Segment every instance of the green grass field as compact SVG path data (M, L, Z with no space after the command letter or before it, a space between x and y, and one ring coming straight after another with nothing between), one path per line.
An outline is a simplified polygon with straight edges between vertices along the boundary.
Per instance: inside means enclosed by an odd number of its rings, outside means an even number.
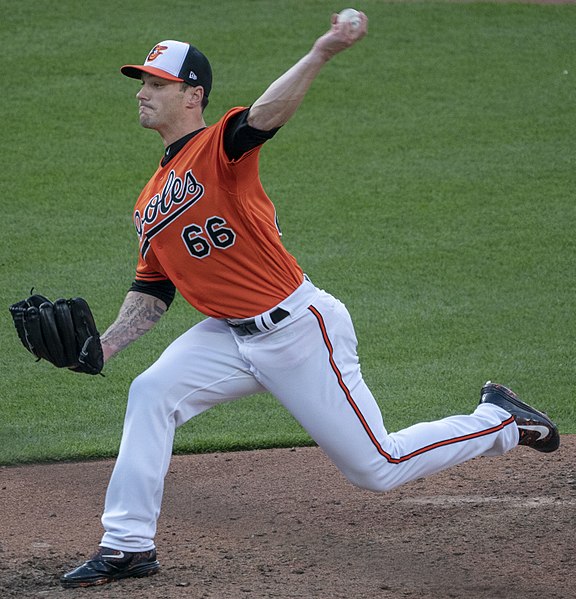
M574 386L576 263L575 255L576 7L480 3L366 1L355 3L370 16L369 37L325 67L296 116L262 152L262 179L277 207L286 244L315 283L339 296L350 308L357 330L364 375L381 405L390 432L418 421L473 411L481 384L488 378L508 385L555 417L564 433L576 433ZM135 96L139 84L118 74L122 63L141 62L154 43L169 38L188 40L203 49L213 63L215 83L206 117L211 124L231 105L248 105L278 76L304 54L343 4L321 0L227 0L205 3L176 0L83 3L63 1L8 3L0 22L4 43L0 190L4 231L1 256L0 317L0 464L113 456L118 448L129 382L158 356L166 345L201 317L179 297L156 329L107 364L105 378L77 375L34 360L19 343L6 307L35 290L52 298L82 295L89 300L102 331L114 318L134 274L137 245L130 214L135 200L163 152L159 136L138 126ZM296 422L268 395L213 409L178 430L175 452L200 452L305 444L311 442Z

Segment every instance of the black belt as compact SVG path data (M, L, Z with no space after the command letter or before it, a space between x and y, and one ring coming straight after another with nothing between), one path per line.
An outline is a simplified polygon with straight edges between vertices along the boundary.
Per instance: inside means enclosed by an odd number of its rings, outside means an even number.
M252 335L263 332L256 324L255 319L251 319L240 323L233 323L228 321L229 326L233 328L236 334L240 336ZM286 318L291 313L281 308L277 308L269 314L271 321L275 324L277 324ZM266 324L262 321L262 325L267 329Z

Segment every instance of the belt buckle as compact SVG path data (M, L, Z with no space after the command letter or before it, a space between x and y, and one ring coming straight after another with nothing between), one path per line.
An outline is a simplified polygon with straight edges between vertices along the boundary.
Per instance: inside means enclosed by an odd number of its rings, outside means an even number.
M228 322L228 325L240 336L251 335L259 331L256 326L254 320L241 323L234 323Z

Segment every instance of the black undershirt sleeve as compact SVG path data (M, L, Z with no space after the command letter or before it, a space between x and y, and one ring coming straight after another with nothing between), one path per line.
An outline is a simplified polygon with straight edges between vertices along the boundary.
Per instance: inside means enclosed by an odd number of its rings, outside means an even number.
M129 291L134 291L154 296L161 300L166 304L167 308L169 307L174 299L176 290L174 284L169 280L154 282L147 282L139 281L135 279L130 287Z
M224 135L224 148L228 158L231 160L237 160L244 154L272 138L280 128L275 128L269 131L264 131L251 127L247 122L248 113L250 109L248 108L235 115L228 121Z

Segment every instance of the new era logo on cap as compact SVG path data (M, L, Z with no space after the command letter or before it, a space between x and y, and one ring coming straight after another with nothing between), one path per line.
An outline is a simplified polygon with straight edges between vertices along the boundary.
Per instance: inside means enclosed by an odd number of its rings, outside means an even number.
M212 73L208 59L196 48L187 43L173 40L166 40L155 45L149 53L143 65L125 65L121 68L121 72L128 77L140 79L143 71L165 79L175 81L182 81L194 86L203 86L206 98L211 90L212 80Z

